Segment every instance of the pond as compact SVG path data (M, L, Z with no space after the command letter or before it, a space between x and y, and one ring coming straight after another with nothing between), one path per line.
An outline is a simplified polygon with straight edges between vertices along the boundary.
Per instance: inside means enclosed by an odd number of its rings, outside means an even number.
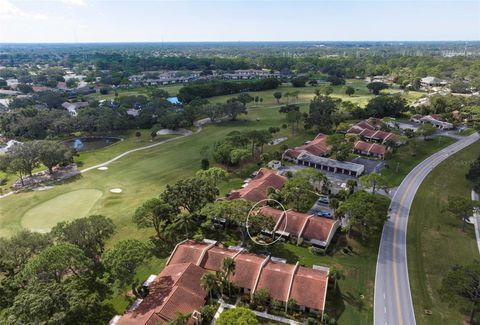
M168 101L173 104L181 104L181 103L178 98L179 97L170 97L166 99L168 100L166 101Z
M110 145L118 142L122 139L113 137L78 137L80 138L75 138L64 142L67 146L79 152L89 151L99 149Z

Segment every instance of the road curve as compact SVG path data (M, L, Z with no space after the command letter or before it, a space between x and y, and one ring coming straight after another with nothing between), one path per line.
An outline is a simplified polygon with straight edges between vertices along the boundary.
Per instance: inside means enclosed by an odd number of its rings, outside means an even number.
M412 170L401 183L391 201L389 220L385 223L382 233L377 261L375 282L374 305L374 325L412 325L416 324L410 288L407 263L406 240L409 211L415 195L422 182L432 169L450 156L480 139L480 135L476 133L458 141L427 158Z

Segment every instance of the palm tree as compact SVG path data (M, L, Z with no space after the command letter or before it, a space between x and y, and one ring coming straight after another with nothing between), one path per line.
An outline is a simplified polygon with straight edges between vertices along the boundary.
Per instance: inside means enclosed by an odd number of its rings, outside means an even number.
M207 272L201 277L200 284L203 290L204 289L209 295L211 301L213 298L213 293L218 291L219 286L218 285L218 280L217 276L213 273Z
M340 201L339 200L335 198L331 198L329 202L329 207L333 210L333 214L335 214L335 210L339 207L340 203Z
M337 283L337 281L342 279L345 278L344 272L340 269L338 269L334 267L330 271L330 277L334 279L334 291L336 291Z
M224 280L228 284L229 296L231 296L231 283L228 278L231 274L233 275L235 271L235 268L236 264L234 259L230 257L227 257L223 260L222 265L222 269Z
M192 216L189 214L183 213L179 215L178 215L171 225L170 229L174 232L180 231L183 229L185 232L185 236L188 240L189 236L189 227L192 225L193 221Z
M349 179L346 184L348 189L349 189L349 193L350 195L353 194L354 190L354 189L357 185L357 181L353 179Z

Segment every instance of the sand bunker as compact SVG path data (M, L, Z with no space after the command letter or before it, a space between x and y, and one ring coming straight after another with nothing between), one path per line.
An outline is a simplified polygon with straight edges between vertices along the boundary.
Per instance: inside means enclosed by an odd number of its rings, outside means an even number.
M96 168L99 170L103 171L108 170L108 167L103 166L103 167Z
M118 188L113 188L109 190L111 191L109 192L116 194L122 193L123 191L122 189Z

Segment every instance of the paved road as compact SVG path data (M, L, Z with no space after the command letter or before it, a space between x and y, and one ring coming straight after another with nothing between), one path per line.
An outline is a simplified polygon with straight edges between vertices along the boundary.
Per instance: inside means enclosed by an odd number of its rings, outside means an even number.
M374 303L374 325L416 325L410 289L407 264L406 247L407 225L410 208L416 192L424 179L434 167L453 154L480 139L480 135L476 134L461 139L448 147L434 154L415 167L406 177L398 188L392 200L390 207L390 217L384 226L382 234L377 262Z

